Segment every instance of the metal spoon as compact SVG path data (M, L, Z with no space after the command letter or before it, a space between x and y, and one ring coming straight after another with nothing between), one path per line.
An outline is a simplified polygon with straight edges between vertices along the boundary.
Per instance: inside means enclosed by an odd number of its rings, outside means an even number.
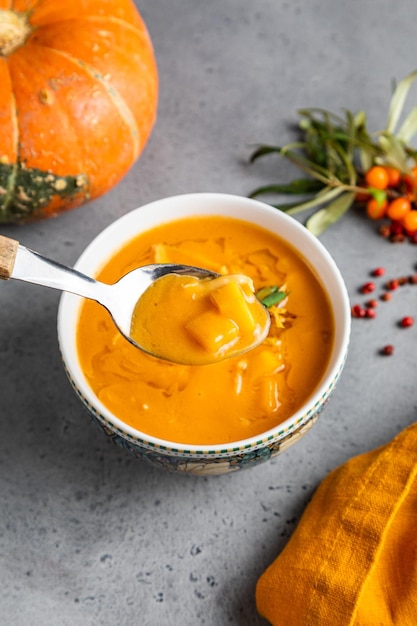
M178 264L155 264L143 266L128 273L117 282L110 285L95 280L74 269L51 260L21 245L16 240L0 235L0 279L6 280L12 278L73 293L96 301L107 309L119 330L133 345L146 352L149 352L133 340L130 335L133 311L138 300L145 290L157 279L167 274L173 273L194 276L198 278L214 278L219 275L209 270ZM164 359L164 355L153 355Z

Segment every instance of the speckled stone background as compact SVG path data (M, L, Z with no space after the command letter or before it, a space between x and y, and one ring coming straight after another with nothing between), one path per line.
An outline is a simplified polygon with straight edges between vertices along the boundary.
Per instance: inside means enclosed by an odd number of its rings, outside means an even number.
M380 306L376 320L354 320L350 351L346 367L332 400L313 429L297 445L273 461L239 473L208 478L171 475L139 462L113 446L91 422L70 387L61 365L56 336L57 292L12 281L0 286L0 620L1 626L260 626L266 624L256 611L254 595L258 577L286 544L315 488L329 471L352 456L382 444L416 419L416 353L417 325L404 331L396 327L399 316L416 314L417 287L404 287L391 303ZM153 39L160 75L159 119L144 154L125 179L105 197L54 220L20 227L0 227L0 232L66 264L73 264L91 238L116 218L144 203L172 194L199 191L219 191L247 195L254 186L287 179L294 173L289 165L273 158L248 166L248 157L255 143L266 142L281 144L294 138L291 125L297 121L296 109L308 106L367 111L371 131L384 126L393 78L399 80L417 67L417 4L411 0L354 0L347 2L330 0L142 0L137 3ZM385 265L389 276L411 273L417 262L416 246L389 244L374 233L374 225L354 211L320 237L343 272L353 302L360 301L358 289L374 266ZM395 355L386 359L377 355L380 346L395 343Z

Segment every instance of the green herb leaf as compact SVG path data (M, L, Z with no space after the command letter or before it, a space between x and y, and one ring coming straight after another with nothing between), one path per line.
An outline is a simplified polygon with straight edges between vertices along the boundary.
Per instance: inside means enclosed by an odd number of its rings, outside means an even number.
M405 101L412 84L417 76L417 70L416 70L400 81L395 89L392 97L390 103L386 127L386 131L389 133L394 133L397 124L402 113Z
M298 204L286 212L293 215L304 211L321 205L332 200L342 193L343 193L343 189L337 188L330 189L332 188L327 187L322 190L326 192L324 193L322 192L318 194L311 200Z
M271 286L269 287L264 287L258 290L255 294L258 299L265 307L269 308L279 303L285 299L289 295L285 292L280 290L279 286Z
M361 170L364 172L368 171L371 167L373 162L373 156L371 152L367 149L365 148L359 148L358 153L358 158L360 165Z
M403 144L396 136L386 133L382 133L379 139L379 142L388 156L388 160L390 164L398 169L402 172L408 172L408 157ZM377 159L378 162L381 159Z
M308 194L320 191L324 186L323 182L312 179L297 179L285 184L276 184L260 187L251 192L250 197L255 197L264 194L278 193L296 195L301 195Z
M366 115L364 111L359 111L354 117L354 124L356 129L358 130L365 129L367 120Z
M344 122L343 118L325 109L318 107L310 107L312 108L300 109L298 110L298 114L307 118L313 121L316 121L316 115L319 114L325 119L327 124L331 123L331 120L334 120L335 123L343 126Z
M414 107L410 112L404 121L401 127L396 135L402 142L407 143L413 138L417 131L417 107Z
M307 158L300 153L297 153L287 146L282 148L281 149L281 154L289 160L314 177L324 182L328 182L335 179L333 173L327 168L320 165L309 158Z
M283 212L286 212L291 214L292 209L297 209L300 207L300 203L298 200L297 202L281 203L272 204L271 206L275 207L274 208Z
M250 157L249 162L253 162L257 159L263 156L268 155L272 153L276 153L280 154L281 152L281 148L277 146L261 145L254 151Z
M351 192L346 192L337 199L326 207L313 214L307 221L306 226L314 235L318 236L332 224L339 220L346 211L350 208L354 201L355 197L355 193Z

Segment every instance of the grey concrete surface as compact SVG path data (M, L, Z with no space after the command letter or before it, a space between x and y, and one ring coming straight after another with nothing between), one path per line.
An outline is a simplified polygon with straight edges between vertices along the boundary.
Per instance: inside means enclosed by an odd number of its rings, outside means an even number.
M0 626L260 626L266 623L256 611L254 593L258 577L286 544L315 488L330 470L356 454L383 444L416 419L416 327L401 331L396 325L399 316L416 314L417 288L405 288L370 321L354 320L348 361L334 396L315 427L297 445L273 461L236 474L208 478L175 476L142 464L114 447L91 422L70 388L61 365L56 336L56 318L59 293L11 281L0 288ZM411 0L353 0L346 2L331 0L137 0L153 40L160 74L160 99L158 121L145 152L126 178L104 198L52 220L30 225L1 227L0 232L64 263L72 264L93 236L119 216L149 201L173 194L198 191L219 191L247 195L253 187L289 177L292 171L284 162L272 159L249 166L247 162L253 145L260 142L283 143L293 138L291 127L299 107L322 106L337 112L346 107L354 111L367 110L371 130L384 126L393 78L398 80L417 67L417 4ZM357 290L374 266L384 265L389 276L411 273L417 262L417 246L389 244L375 234L373 225L354 210L320 238L342 270L353 303L360 300ZM380 345L395 343L395 355L387 359L377 355Z

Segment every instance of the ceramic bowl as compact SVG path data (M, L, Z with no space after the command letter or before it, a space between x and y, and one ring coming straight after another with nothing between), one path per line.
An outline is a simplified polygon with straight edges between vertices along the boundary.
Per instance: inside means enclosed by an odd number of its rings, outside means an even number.
M295 219L259 201L233 195L212 193L201 193L177 196L156 201L132 211L111 224L90 243L75 264L76 269L93 277L119 249L134 236L157 225L174 219L195 215L220 215L237 218L258 224L283 238L300 251L316 271L327 291L333 310L335 321L335 338L332 356L320 385L306 403L291 417L270 430L254 437L220 445L200 445L196 446L163 440L148 435L125 424L99 401L89 386L78 361L75 336L81 300L78 296L66 293L61 298L58 315L58 339L65 369L74 390L96 423L118 444L140 459L144 459L159 467L174 471L205 475L231 472L254 466L279 454L300 439L313 425L332 394L341 373L347 353L350 331L350 305L343 279L333 259L318 239Z

